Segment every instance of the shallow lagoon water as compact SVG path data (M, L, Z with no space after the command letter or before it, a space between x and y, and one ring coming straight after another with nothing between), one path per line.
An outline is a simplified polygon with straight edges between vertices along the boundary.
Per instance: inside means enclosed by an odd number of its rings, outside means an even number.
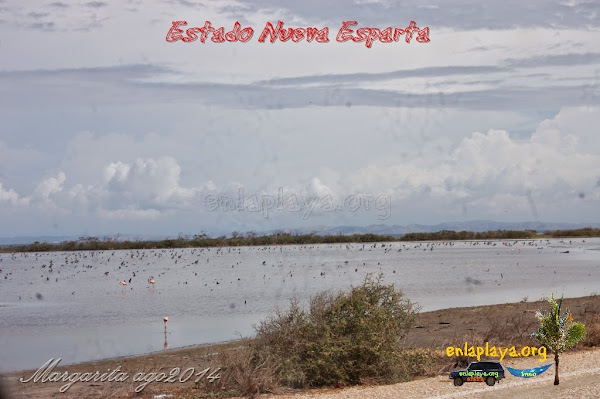
M0 372L39 367L50 358L63 358L62 364L144 353L190 345L219 342L253 335L253 325L266 317L277 306L285 308L293 296L306 303L310 296L324 290L340 291L361 284L367 273L384 273L384 282L393 284L424 311L453 307L481 305L539 299L553 293L557 296L575 297L600 292L600 238L564 240L390 243L299 246L239 247L164 250L100 251L0 254ZM166 343L163 322L164 315L169 317ZM150 277L156 281L155 286L148 283ZM119 281L132 281L123 287Z

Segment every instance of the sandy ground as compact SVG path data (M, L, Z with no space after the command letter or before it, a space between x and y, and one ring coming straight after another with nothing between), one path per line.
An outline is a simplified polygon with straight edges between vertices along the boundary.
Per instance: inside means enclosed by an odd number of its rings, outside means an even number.
M302 394L278 396L271 396L277 399L297 399L308 398L331 399L352 399L357 398L394 399L398 398L413 399L433 398L438 399L468 398L495 399L529 399L550 398L557 399L564 398L595 399L600 398L600 349L567 353L561 355L559 371L560 383L557 387L553 385L554 377L554 366L540 376L528 379L515 377L507 374L506 378L492 387L488 386L484 383L466 383L460 387L455 387L447 375L386 386L362 387L354 387L341 390L313 392L309 394ZM503 364L513 367L529 368L538 366L539 362L530 358L514 360Z
M600 398L600 349L595 349L562 354L560 361L560 385L554 387L554 366L538 377L526 379L515 377L506 373L506 378L491 388L484 383L466 383L460 387L454 386L451 380L445 375L391 385L347 388L343 389L324 389L285 395L261 395L261 398L284 399L301 399L308 398L331 399L361 399L365 398L386 399L404 398L409 399L433 398L438 399L469 398L494 399L510 399L514 398L527 399L552 398L557 399L566 398L595 399ZM26 390L11 384L11 398L104 398L119 397L127 391L133 393L133 384L125 383L116 388L99 384L80 384L65 393L59 393L56 384L29 385ZM191 397L188 392L182 395L173 390L160 390L152 389L131 397L152 398L160 398L162 394L173 395L169 398ZM516 359L504 364L513 367L528 368L540 365L538 360L529 359Z
M350 399L355 398L560 398L600 398L600 349L568 352L561 356L560 369L561 385L553 386L554 366L542 375L534 378L525 379L509 376L491 388L484 383L466 383L460 387L455 387L446 372L431 378L425 378L405 383L382 386L363 386L340 389L322 389L289 393L279 396L263 395L279 399L296 398ZM225 344L193 347L163 351L145 355L103 360L74 365L56 367L53 371L84 372L105 372L119 368L131 376L126 382L77 382L65 393L58 392L64 382L20 383L18 378L29 378L36 370L23 371L7 374L0 379L1 385L6 392L0 398L20 399L73 398L170 398L178 398L187 399L204 397L202 389L194 389L193 378L186 383L150 383L139 395L133 391L141 382L133 382L133 375L139 372L163 372L168 374L177 367L182 371L192 366L196 374L209 367L211 372L219 367L215 355L219 352L235 353L236 348L246 344L243 340ZM489 334L490 325L496 323L495 330L507 325L509 331L522 330L527 336L538 325L534 315L536 309L547 310L547 302L527 302L521 303L448 309L420 314L416 328L411 330L406 341L407 347L426 348L442 348ZM600 298L596 296L570 299L565 299L565 305L570 307L576 320L584 320L585 315L600 310ZM537 357L519 358L507 358L502 361L503 365L522 369L536 367L542 364ZM553 362L550 356L543 364Z

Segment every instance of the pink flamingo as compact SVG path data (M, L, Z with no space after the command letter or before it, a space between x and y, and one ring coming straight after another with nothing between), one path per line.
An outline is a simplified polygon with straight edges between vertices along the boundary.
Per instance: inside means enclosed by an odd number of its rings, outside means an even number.
M164 349L168 349L167 331L167 327L168 317L164 316L166 317L163 317L164 325L165 323L164 336L165 340L164 341Z
M122 281L121 280L120 285L124 287L125 286L128 284L126 281Z
M154 288L154 286L156 283L156 281L155 280L151 278L151 279L148 280L148 283L152 285Z

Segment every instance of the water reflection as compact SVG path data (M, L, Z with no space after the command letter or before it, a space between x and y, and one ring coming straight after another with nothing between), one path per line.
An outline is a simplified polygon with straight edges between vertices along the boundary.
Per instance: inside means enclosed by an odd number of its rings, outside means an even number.
M38 366L51 357L62 357L64 364L106 357L131 355L160 349L156 344L156 321L164 316L164 348L168 347L168 333L177 346L215 342L253 334L252 325L263 319L276 307L286 307L293 296L305 304L310 296L325 290L339 291L361 284L367 273L384 273L384 283L392 283L424 310L519 301L524 297L534 300L553 292L557 295L580 296L600 291L600 238L566 241L562 240L357 244L294 246L240 247L193 249L0 254L0 368L11 370ZM165 314L176 320L176 327L169 331Z

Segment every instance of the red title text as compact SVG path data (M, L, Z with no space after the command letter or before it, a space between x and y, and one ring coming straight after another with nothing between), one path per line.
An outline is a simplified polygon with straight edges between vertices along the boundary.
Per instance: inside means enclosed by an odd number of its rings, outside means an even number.
M388 43L403 41L410 43L413 38L420 43L428 43L430 40L429 36L430 32L429 27L419 28L415 21L411 21L405 28L392 27L380 28L364 27L357 27L358 21L343 21L341 26L336 35L335 40L341 43L345 42L364 43L367 48L371 48L375 42ZM255 32L252 27L244 27L237 21L231 30L226 31L225 27L214 27L210 21L205 21L204 27L187 27L187 21L174 21L166 36L166 42L174 42L181 41L186 43L197 41L204 43L210 41L215 43L234 42L240 42L245 43L251 40ZM268 21L258 37L258 43L268 42L273 43L277 41L286 42L291 41L296 43L301 41L323 43L329 43L329 28L308 27L284 28L284 21L279 21L274 25Z

